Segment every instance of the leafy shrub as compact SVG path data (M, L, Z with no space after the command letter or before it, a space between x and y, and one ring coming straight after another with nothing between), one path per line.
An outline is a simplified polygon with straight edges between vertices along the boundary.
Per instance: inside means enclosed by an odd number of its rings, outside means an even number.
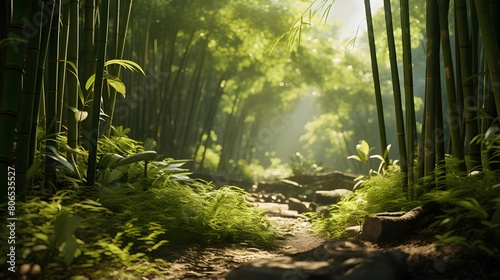
M297 152L292 156L290 158L290 166L294 175L314 175L319 173L325 170L325 167L321 166L322 164L306 158L301 154L301 153Z
M313 220L313 227L319 233L333 239L348 238L345 229L350 226L361 225L367 215L381 212L400 211L407 211L417 206L432 202L440 203L443 214L436 217L435 221L429 228L435 235L438 241L436 245L448 243L458 243L474 250L483 252L492 257L499 258L500 254L500 184L498 184L499 173L490 171L472 175L457 171L457 160L451 157L446 159L446 165L435 171L435 181L439 183L437 188L425 191L429 178L422 178L413 188L421 195L409 200L406 193L402 190L400 173L389 170L384 173L369 177L352 195L345 197L337 204L330 207L330 217L325 217L315 214L310 214Z
M116 188L103 188L99 195L101 203L118 215L119 219L137 219L137 223L144 224L155 222L165 227L167 238L179 244L214 244L242 242L256 246L269 246L273 244L274 234L263 212L245 200L246 193L242 189L227 186L216 190L205 182L193 180L185 180L181 181L167 180L168 184L155 179L155 184L144 190L143 186L133 185L127 185Z
M19 202L18 207L16 244L18 252L17 264L30 263L36 263L40 265L45 278L50 279L65 279L69 276L75 276L73 270L96 266L103 262L107 264L107 270L100 271L101 276L109 276L110 270L149 260L143 252L145 247L154 249L165 242L157 237L164 232L161 226L152 223L139 227L134 219L123 223L116 221L113 213L94 200L78 197L75 191L64 190L58 192L47 200L36 197L31 198L26 202ZM143 268L137 267L135 273L141 273L153 270L158 274L162 272L152 266ZM94 275L96 271L92 270L86 273ZM5 256L1 256L3 263Z
M497 182L499 176L498 172L486 172L470 176L463 174L456 174L451 173L442 173L438 180L444 180L448 183L446 189L436 189L431 191L424 195L425 198L438 202L442 205L443 214L437 217L437 221L430 227L436 234L436 238L439 240L438 245L448 243L458 243L475 250L481 251L493 257L499 258L500 254L500 186Z
M326 218L315 213L309 214L313 220L313 227L316 232L329 238L335 239L348 238L347 232L344 230L348 227L356 225L362 225L365 217L372 213L391 211L404 211L409 210L418 205L419 201L409 201L401 186L401 176L399 172L386 172L384 176L373 176L364 182L361 187L352 194L342 198L340 202L330 207L330 215Z

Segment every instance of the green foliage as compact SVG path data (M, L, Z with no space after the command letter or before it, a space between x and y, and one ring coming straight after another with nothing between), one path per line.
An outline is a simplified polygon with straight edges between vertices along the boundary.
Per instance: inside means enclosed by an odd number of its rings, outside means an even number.
M217 190L205 182L190 179L186 176L176 172L186 172L180 167L183 163L174 163L170 165L163 165L154 161L147 177L137 180L132 177L139 172L132 169L142 169L139 163L130 165L127 174L127 181L134 183L123 183L121 187L104 188L99 192L100 202L115 213L120 213L119 216L126 219L136 219L139 224L146 224L152 222L158 223L164 226L169 240L174 240L179 244L215 244L243 242L257 246L268 246L273 244L274 234L263 212L245 200L246 192L236 187L223 187Z
M358 144L356 146L357 155L352 155L347 157L347 159L353 159L362 163L366 165L369 171L368 170L369 177L373 174L381 174L385 165L389 164L388 159L388 155L390 151L391 145L389 144L384 151L382 155L370 155L371 151L376 147L370 147L368 143L364 140L360 140L362 141ZM377 171L373 171L370 167L370 159L378 159L380 162Z
M271 163L265 166L258 161L260 160L254 159L249 163L241 158L238 162L238 166L242 176L248 180L253 182L266 181L274 181L282 179L287 177L291 175L292 171L286 164L282 164L279 158L272 157L268 159Z
M144 70L140 66L140 65L132 61L128 60L123 60L115 59L104 62L104 66L114 65L118 65L133 72L139 72L145 75ZM107 80L108 84L118 92L125 96L126 93L126 87L124 83L117 77L109 74L107 70L105 70L103 77ZM86 90L91 90L94 86L96 74L92 74L86 82L85 87Z
M362 140L359 145L358 143L356 146L356 148L358 155L352 155L347 158L350 159L354 159L358 161L368 165L369 167L369 157L370 151L374 149L374 147L370 147L368 143L364 140Z
M342 198L340 202L330 207L330 215L326 218L318 214L310 214L313 220L313 224L315 231L332 239L349 238L345 230L347 227L362 224L366 216L373 213L392 211L407 211L419 205L419 201L409 201L406 196L401 187L401 176L400 172L389 171L383 176L374 176L364 182L361 188L357 190L352 194Z
M292 171L294 175L312 175L320 173L325 170L325 167L322 167L320 163L315 162L314 160L306 159L301 153L297 152L296 152L294 156L290 157L290 161L289 165L291 166Z
M497 182L498 172L484 172L472 175L461 172L455 167L459 165L456 159L448 157L442 170L436 170L436 177L440 184L441 188L425 192L425 184L429 181L425 178L420 179L415 186L417 197L409 199L401 187L401 174L398 170L390 169L383 174L377 174L366 179L352 195L345 197L337 204L330 206L330 217L324 217L317 214L309 214L313 219L314 229L319 233L333 239L348 238L345 228L355 225L361 225L366 215L383 212L390 212L407 211L417 206L432 202L439 203L443 212L429 228L438 240L437 245L448 243L459 243L474 250L483 252L496 259L500 254L500 188Z
M16 243L20 252L19 257L16 261L21 264L28 262L41 264L45 279L66 279L75 274L72 270L98 266L102 262L106 262L110 268L131 265L138 262L147 260L143 251L156 249L167 241L159 239L164 230L160 225L152 223L139 227L133 219L125 222L115 220L115 215L95 200L79 197L76 192L66 190L57 193L46 200L36 197L31 198L26 202L19 202L19 214L16 228L18 233ZM135 271L141 273L140 268ZM90 271L84 273L92 275Z
M500 220L498 217L500 206L500 189L497 184L498 172L488 172L472 175L458 174L454 172L444 173L443 171L437 179L446 182L446 189L435 189L422 196L426 199L440 203L442 206L443 214L437 217L437 221L430 227L436 234L436 238L439 240L438 245L449 243L459 243L472 249L481 251L493 257L498 257L500 253ZM453 164L453 160L449 160L448 167Z
M379 175L383 176L385 172L384 168L389 167L387 166L390 162L388 157L391 146L390 144L387 146L382 155L370 155L370 153L375 147L370 147L368 143L363 139L359 144L356 145L356 148L358 155L352 155L347 157L347 159L353 159L362 163L366 165L368 170L368 177L361 175L353 180L357 182L353 189L356 189L363 184L366 180L370 178L374 175ZM379 159L380 163L376 172L370 168L370 159ZM397 161L394 161L391 169L397 169L396 165Z

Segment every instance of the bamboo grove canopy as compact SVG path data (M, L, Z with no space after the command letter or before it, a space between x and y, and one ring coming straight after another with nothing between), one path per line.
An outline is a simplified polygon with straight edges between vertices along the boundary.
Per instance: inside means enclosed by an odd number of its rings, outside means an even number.
M294 8L295 1L245 0L204 1L174 0L169 1L93 0L17 0L3 2L0 17L1 28L0 125L0 178L4 201L8 177L6 170L15 166L17 192L23 195L31 189L32 171L44 167L44 188L57 190L58 168L85 165L87 170L83 174L73 167L71 176L88 185L95 185L100 138L126 134L121 126L130 127L132 136L141 140L154 139L158 153L177 158L194 158L194 168L206 169L210 156L217 155L217 166L211 167L214 172L232 170L241 161L249 162L267 153L269 144L279 138L280 128L271 124L293 122L283 111L290 110L310 86L318 88L321 111L326 112L310 123L302 139L311 153L346 155L347 146L361 139L379 141L382 154L390 141L397 141L400 168L404 175L403 188L411 186L415 180L429 175L444 162L446 152L461 161L458 168L466 172L494 168L490 161L495 157L484 137L500 111L500 28L500 4L496 1L479 0L469 1L384 1L384 10L372 16L369 0L365 0L367 31L366 45L372 64L367 64L361 55L337 50L332 44L336 39L324 35L326 29L336 27L327 24L321 29L304 30L310 24L307 13ZM334 1L319 0L308 9L324 8L324 15L336 7ZM364 120L376 119L379 127L378 140L374 140ZM288 36L292 48L277 43L270 55L269 48L277 38ZM423 96L423 111L417 116L416 96ZM417 47L425 50L425 60L414 58ZM322 141L339 146L313 150ZM316 136L332 128L327 137ZM270 132L266 139L261 132L267 128ZM341 85L348 80L354 81L351 86ZM362 105L359 99L371 101Z

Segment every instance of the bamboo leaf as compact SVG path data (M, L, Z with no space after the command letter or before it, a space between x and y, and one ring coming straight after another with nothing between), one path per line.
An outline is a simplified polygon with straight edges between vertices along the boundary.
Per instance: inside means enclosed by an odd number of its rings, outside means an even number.
M108 75L107 80L108 84L115 89L115 90L123 95L125 95L126 91L126 87L125 85L119 78Z
M75 253L77 250L79 246L75 238L75 237L72 236L66 240L65 245L63 251L63 255L65 263L68 266L72 263L75 257Z
M87 81L85 87L86 90L89 90L92 85L93 87L93 85L95 81L95 74L94 74L90 76Z
M38 171L43 162L41 160L37 160L33 162L33 163L30 167L27 172L26 179L27 182L31 181L31 180L36 172Z
M479 203L475 198L470 197L456 202L455 201L456 204L474 212L480 215L484 218L486 218L488 217L488 213L486 211Z
M157 153L154 151L144 151L127 157L114 164L112 167L113 168L137 162L144 161L148 161L155 160L157 157Z
M74 167L63 157L57 154L57 150L54 147L50 146L46 146L46 148L50 150L54 154L46 154L46 156L51 158L58 162L70 170L74 173L75 171Z
M145 73L143 69L142 69L140 65L133 61L120 59L114 59L106 62L105 62L104 66L108 66L114 64L120 65L121 66L133 72L141 72L144 76L145 74Z
M101 156L98 166L98 169L110 168L111 167L124 158L120 155L112 153L108 153Z
M378 159L382 162L386 161L385 160L382 156L378 155L373 155L369 157L372 158Z
M74 113L76 121L78 122L82 122L84 120L88 117L88 113L89 112L85 111L76 110Z
M156 146L157 144L155 140L151 138L147 138L144 143L144 149L147 150L153 150Z
M80 223L81 219L81 217L77 216L70 216L66 214L61 214L55 219L54 224L54 228L56 241L60 243L61 244L69 239L77 229Z
M34 236L40 240L44 241L46 244L50 244L48 235L41 233L33 233L33 237Z
M348 156L347 159L352 159L356 160L360 162L362 162L360 157L356 155L350 155L352 156Z

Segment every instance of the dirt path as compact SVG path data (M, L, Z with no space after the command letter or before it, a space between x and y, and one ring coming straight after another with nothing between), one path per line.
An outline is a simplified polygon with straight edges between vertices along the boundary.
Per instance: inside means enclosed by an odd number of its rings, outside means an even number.
M204 248L199 250L193 249L189 249L181 252L177 252L171 257L169 271L168 275L160 276L153 278L158 280L175 279L224 279L224 276L232 269L245 262L256 259L271 258L290 253L307 251L318 246L325 241L323 238L315 236L312 231L311 225L305 217L298 215L296 211L289 211L287 205L283 204L269 203L258 203L259 207L267 211L269 219L280 237L278 242L279 248L275 250L263 250L255 248L250 248L239 245L234 245L222 248Z
M242 263L257 259L273 258L287 254L307 251L316 247L323 243L325 239L314 235L309 221L295 211L289 211L287 205L272 203L258 203L259 207L267 211L269 219L279 235L278 250L264 250L237 245L221 248L190 249L173 254L169 260L168 275L158 276L149 279L223 279L228 272ZM407 279L419 280L428 279L500 279L500 264L487 262L483 259L478 259L459 246L445 246L438 249L431 243L435 240L431 235L420 234L413 236L407 236L401 239L379 244L364 242L366 246L386 250L399 249L408 255L407 261L409 274Z

